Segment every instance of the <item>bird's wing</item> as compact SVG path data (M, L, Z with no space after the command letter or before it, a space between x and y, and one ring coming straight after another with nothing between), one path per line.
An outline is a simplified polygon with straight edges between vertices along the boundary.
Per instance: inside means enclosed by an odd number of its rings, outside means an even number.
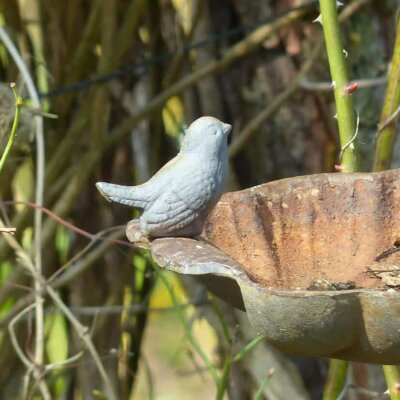
M146 223L150 226L162 225L164 229L167 228L179 228L188 224L199 216L209 205L213 189L213 182L204 176L204 172L190 168L177 177L172 180L169 185L165 187L162 194L146 211Z

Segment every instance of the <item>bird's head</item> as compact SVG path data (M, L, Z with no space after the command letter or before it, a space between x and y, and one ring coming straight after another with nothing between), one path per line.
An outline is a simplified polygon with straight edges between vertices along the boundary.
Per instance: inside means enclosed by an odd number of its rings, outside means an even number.
M202 117L193 122L186 131L182 146L182 152L195 152L204 150L210 153L216 151L218 152L227 147L227 138L232 129L231 125L224 123L213 117L205 116L207 117Z

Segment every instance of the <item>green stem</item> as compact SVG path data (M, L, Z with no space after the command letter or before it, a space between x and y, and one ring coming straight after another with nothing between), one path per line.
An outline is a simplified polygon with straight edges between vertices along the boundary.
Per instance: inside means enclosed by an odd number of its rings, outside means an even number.
M264 391L268 383L273 375L274 371L272 368L268 373L267 375L261 382L258 389L253 398L253 400L262 400L264 397Z
M219 388L220 384L220 378L216 368L201 347L193 335L190 324L184 312L177 299L174 291L158 266L154 265L155 269L168 292L174 305L176 311L183 327L186 335L189 341L194 349L201 358L212 376L218 388Z
M397 23L396 38L389 76L387 89L381 114L375 146L375 155L373 167L373 171L380 171L388 169L390 167L392 156L394 140L396 131L396 122L399 118L391 118L397 110L400 105L400 18L398 18Z
M225 340L229 343L232 343L233 339L229 332L229 328L222 310L220 308L214 298L213 299L212 297L210 302L212 307L218 318L220 323L221 323L222 331L224 335Z
M232 353L230 350L229 352L226 356L223 367L220 380L217 389L216 400L222 400L223 398L228 385L228 379L232 364Z
M334 87L335 100L341 147L340 158L340 166L342 172L355 172L359 170L360 161L358 155L357 124L351 93L348 89L350 81L340 30L339 20L336 0L320 0L321 18L331 74ZM348 365L346 361L335 360L331 359L329 369L324 391L323 400L330 400L336 399L343 387L345 382Z
M14 95L16 102L16 107L13 124L12 127L10 136L3 154L0 160L0 174L4 166L6 160L10 152L16 137L17 130L19 123L20 114L20 110L23 104L23 100L18 94L15 88L15 83L11 83L10 85Z
M400 383L400 375L399 370L397 366L389 365L384 365L383 368L384 373L389 392L390 399L393 400L400 400L400 393L398 387Z
M348 362L340 360L331 359L329 365L328 375L325 383L323 395L322 400L336 400L340 394L345 384L348 366Z
M351 94L348 88L350 82L347 65L345 58L345 53L342 42L336 0L320 0L321 18L331 74L334 87L335 100L337 112L337 118L339 129L340 141L342 150L340 163L342 172L354 172L359 170L358 143L357 137L354 137L357 129L355 111Z
M249 342L234 356L233 361L234 362L238 362L243 359L243 357L249 353L252 350L260 343L264 340L264 338L259 336L253 339Z

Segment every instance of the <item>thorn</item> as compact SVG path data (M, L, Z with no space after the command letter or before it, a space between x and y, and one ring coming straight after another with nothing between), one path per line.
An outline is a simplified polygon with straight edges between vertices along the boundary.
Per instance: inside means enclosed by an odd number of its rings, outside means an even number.
M311 22L315 23L320 23L322 26L322 17L320 13L319 16Z
M337 9L342 6L345 6L343 5L345 4L340 1L336 1L336 5Z
M337 119L337 113L335 113L333 117L335 119Z
M336 81L333 80L331 83L331 87L335 89L336 87Z
M348 58L348 52L344 49L342 49L342 50L344 54L345 58Z
M392 394L396 394L400 392L400 384L398 383L397 383L392 387L394 388L389 389L389 388L383 393L386 394L390 395Z
M346 84L342 92L342 96L347 96L352 95L352 93L358 89L358 83L354 82L349 82L351 83Z
M339 172L343 171L343 168L345 168L341 165L335 165L334 168L335 166L335 170Z
M355 147L353 143L352 142L349 146L350 149L353 150L355 149Z

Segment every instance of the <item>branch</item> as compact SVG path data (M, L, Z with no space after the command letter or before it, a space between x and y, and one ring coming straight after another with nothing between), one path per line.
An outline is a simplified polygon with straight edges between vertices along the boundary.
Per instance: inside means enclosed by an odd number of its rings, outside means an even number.
M44 138L43 117L39 115L34 115L37 153L35 200L37 205L43 206L44 184L45 154ZM32 78L28 69L18 50L10 38L4 27L0 25L0 38L9 52L20 72L24 80L34 108L41 109L38 93ZM35 363L39 366L43 364L44 354L44 330L43 301L40 297L40 283L35 280L35 287L37 295L36 300L36 312L35 359ZM41 238L42 234L42 213L40 208L36 208L34 215L34 240L35 262L35 267L40 275L42 268L42 257L41 248L42 242Z
M340 140L342 149L351 141L356 129L356 122L354 108L351 93L347 89L350 83L347 64L345 58L345 53L342 42L336 0L320 0L321 15L320 19L323 29L334 91ZM359 169L358 142L357 137L343 152L341 167L342 172L354 172Z
M242 40L228 49L220 60L214 60L202 68L182 78L182 79L166 89L153 99L149 104L112 131L108 137L107 147L111 146L131 132L133 128L138 122L163 106L166 101L171 97L180 93L197 83L197 82L211 74L219 73L225 70L238 60L243 58L258 49L267 38L277 31L293 23L302 17L314 10L314 6L310 5L309 7L293 10L271 22L264 25L254 31Z
M24 384L24 392L27 392L27 383L29 382L29 377L32 371L35 375L36 380L38 383L39 389L42 395L44 400L51 400L51 396L48 388L46 384L43 380L40 372L37 367L25 354L19 345L15 332L14 326L18 321L21 318L32 309L37 305L34 303L24 309L13 318L8 325L8 329L13 347L18 356L27 369L26 375L24 380L26 384Z
M375 155L373 167L373 171L380 171L388 169L390 167L396 131L396 122L400 105L400 18L397 18L397 27L395 44L389 76L388 84L379 124L378 129L375 146Z
M315 49L294 80L288 87L273 100L266 109L261 112L243 128L241 132L233 141L230 146L229 153L230 158L234 158L239 152L243 146L256 132L265 120L270 117L301 88L305 89L306 81L306 75L309 71L316 60L320 52L323 45L323 40L321 39L319 43L316 44ZM344 9L339 18L341 22L348 18L371 0L359 0L353 2ZM328 89L332 91L332 86L329 82ZM326 84L323 83L325 90Z
M314 91L331 92L333 89L332 82L316 82L308 80L307 77L302 77L300 84L301 88L305 90ZM371 87L382 86L386 85L388 81L388 76L384 76L380 77L367 79L359 79L352 82L357 85L357 90L371 88Z
M30 257L14 238L8 235L6 239L9 244L15 251L19 257L23 265L33 277L37 281L40 283L40 289L44 288L49 296L75 329L79 336L91 355L95 363L99 373L104 383L108 395L111 400L116 400L117 398L99 355L90 337L88 328L82 325L80 322L64 303L54 288L48 285L44 277L36 269ZM41 299L42 299L41 294L39 294Z
M15 110L15 114L11 131L10 136L3 154L0 160L0 173L4 166L6 160L10 152L15 140L19 124L20 114L20 110L23 104L23 101L16 91L15 87L15 83L11 83L10 85L14 95L16 103L15 104L16 109Z

